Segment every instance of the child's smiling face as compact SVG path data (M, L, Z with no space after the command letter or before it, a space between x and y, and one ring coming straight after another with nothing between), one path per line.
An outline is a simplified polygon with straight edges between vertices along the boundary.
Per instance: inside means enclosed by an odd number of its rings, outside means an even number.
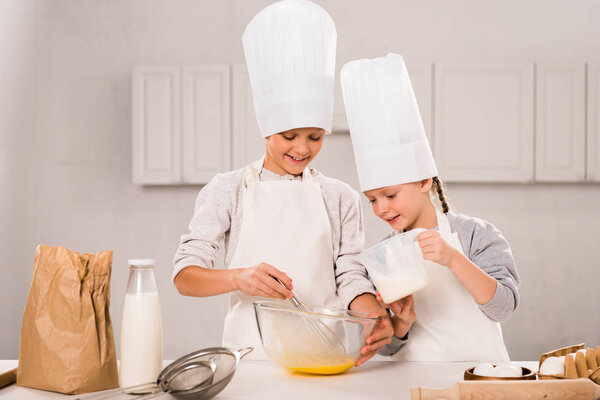
M297 175L301 174L308 165L316 156L320 151L323 143L325 132L322 128L299 128L290 130L270 136L266 138L266 143L265 168L282 175L288 174Z
M390 225L394 229L401 232L405 230L410 230L417 226L425 205L430 204L429 193L432 183L432 179L427 179L422 181L402 184L369 190L364 192L370 203L375 214Z

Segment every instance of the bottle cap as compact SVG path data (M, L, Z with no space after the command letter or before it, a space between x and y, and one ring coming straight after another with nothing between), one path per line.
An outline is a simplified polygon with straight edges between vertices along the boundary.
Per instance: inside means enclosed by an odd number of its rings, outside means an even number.
M131 266L154 266L156 263L154 259L129 259L127 263Z

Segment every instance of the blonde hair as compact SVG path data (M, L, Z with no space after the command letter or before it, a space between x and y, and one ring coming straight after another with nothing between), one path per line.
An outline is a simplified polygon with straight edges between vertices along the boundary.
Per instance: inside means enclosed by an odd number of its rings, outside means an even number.
M443 183L437 176L432 178L432 186L431 191L437 193L438 198L441 204L443 213L447 214L449 210L449 205L444 194Z

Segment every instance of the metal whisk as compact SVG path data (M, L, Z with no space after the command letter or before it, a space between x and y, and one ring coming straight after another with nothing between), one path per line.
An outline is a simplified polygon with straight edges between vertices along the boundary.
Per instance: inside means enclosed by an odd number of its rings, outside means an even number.
M311 315L301 315L302 320L305 327L315 344L315 351L318 356L333 363L342 363L348 361L348 355L344 345L338 336L322 321L318 319L309 317ZM307 307L292 290L293 297L289 299L295 309L304 313L311 314L314 312ZM282 286L286 286L277 278L276 279Z

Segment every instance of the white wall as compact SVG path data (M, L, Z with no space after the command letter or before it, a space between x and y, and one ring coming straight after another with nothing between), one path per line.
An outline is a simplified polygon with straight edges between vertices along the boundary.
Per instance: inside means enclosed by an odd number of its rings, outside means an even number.
M198 348L219 344L226 304L225 296L208 299L182 298L170 284L171 262L179 238L191 217L198 186L142 187L131 184L130 72L133 65L170 65L243 62L241 35L249 19L270 0L105 0L78 2L51 0L1 0L0 7L0 179L1 186L0 291L2 297L0 358L17 358L20 322L32 274L33 255L37 244L62 245L84 253L114 249L111 313L117 338L127 277L127 258L155 257L165 324L165 356L169 359ZM453 184L447 189L458 211L489 220L502 230L512 246L522 280L522 306L504 326L506 342L513 359L536 359L541 352L572 343L600 344L600 264L596 253L600 220L600 184L541 184L519 185ZM338 65L355 58L379 56L391 51L403 54L408 61L502 60L549 61L600 61L600 2L589 0L480 1L317 0L332 16L338 28ZM338 133L329 137L314 166L358 188L348 134ZM365 209L367 241L370 245L387 232L387 227Z
M16 358L18 353L20 322L30 281L32 260L31 254L32 243L40 239L36 229L36 210L34 197L37 162L31 150L35 141L35 17L33 4L18 0L0 1L0 275L0 296L2 306L0 328L0 358Z

